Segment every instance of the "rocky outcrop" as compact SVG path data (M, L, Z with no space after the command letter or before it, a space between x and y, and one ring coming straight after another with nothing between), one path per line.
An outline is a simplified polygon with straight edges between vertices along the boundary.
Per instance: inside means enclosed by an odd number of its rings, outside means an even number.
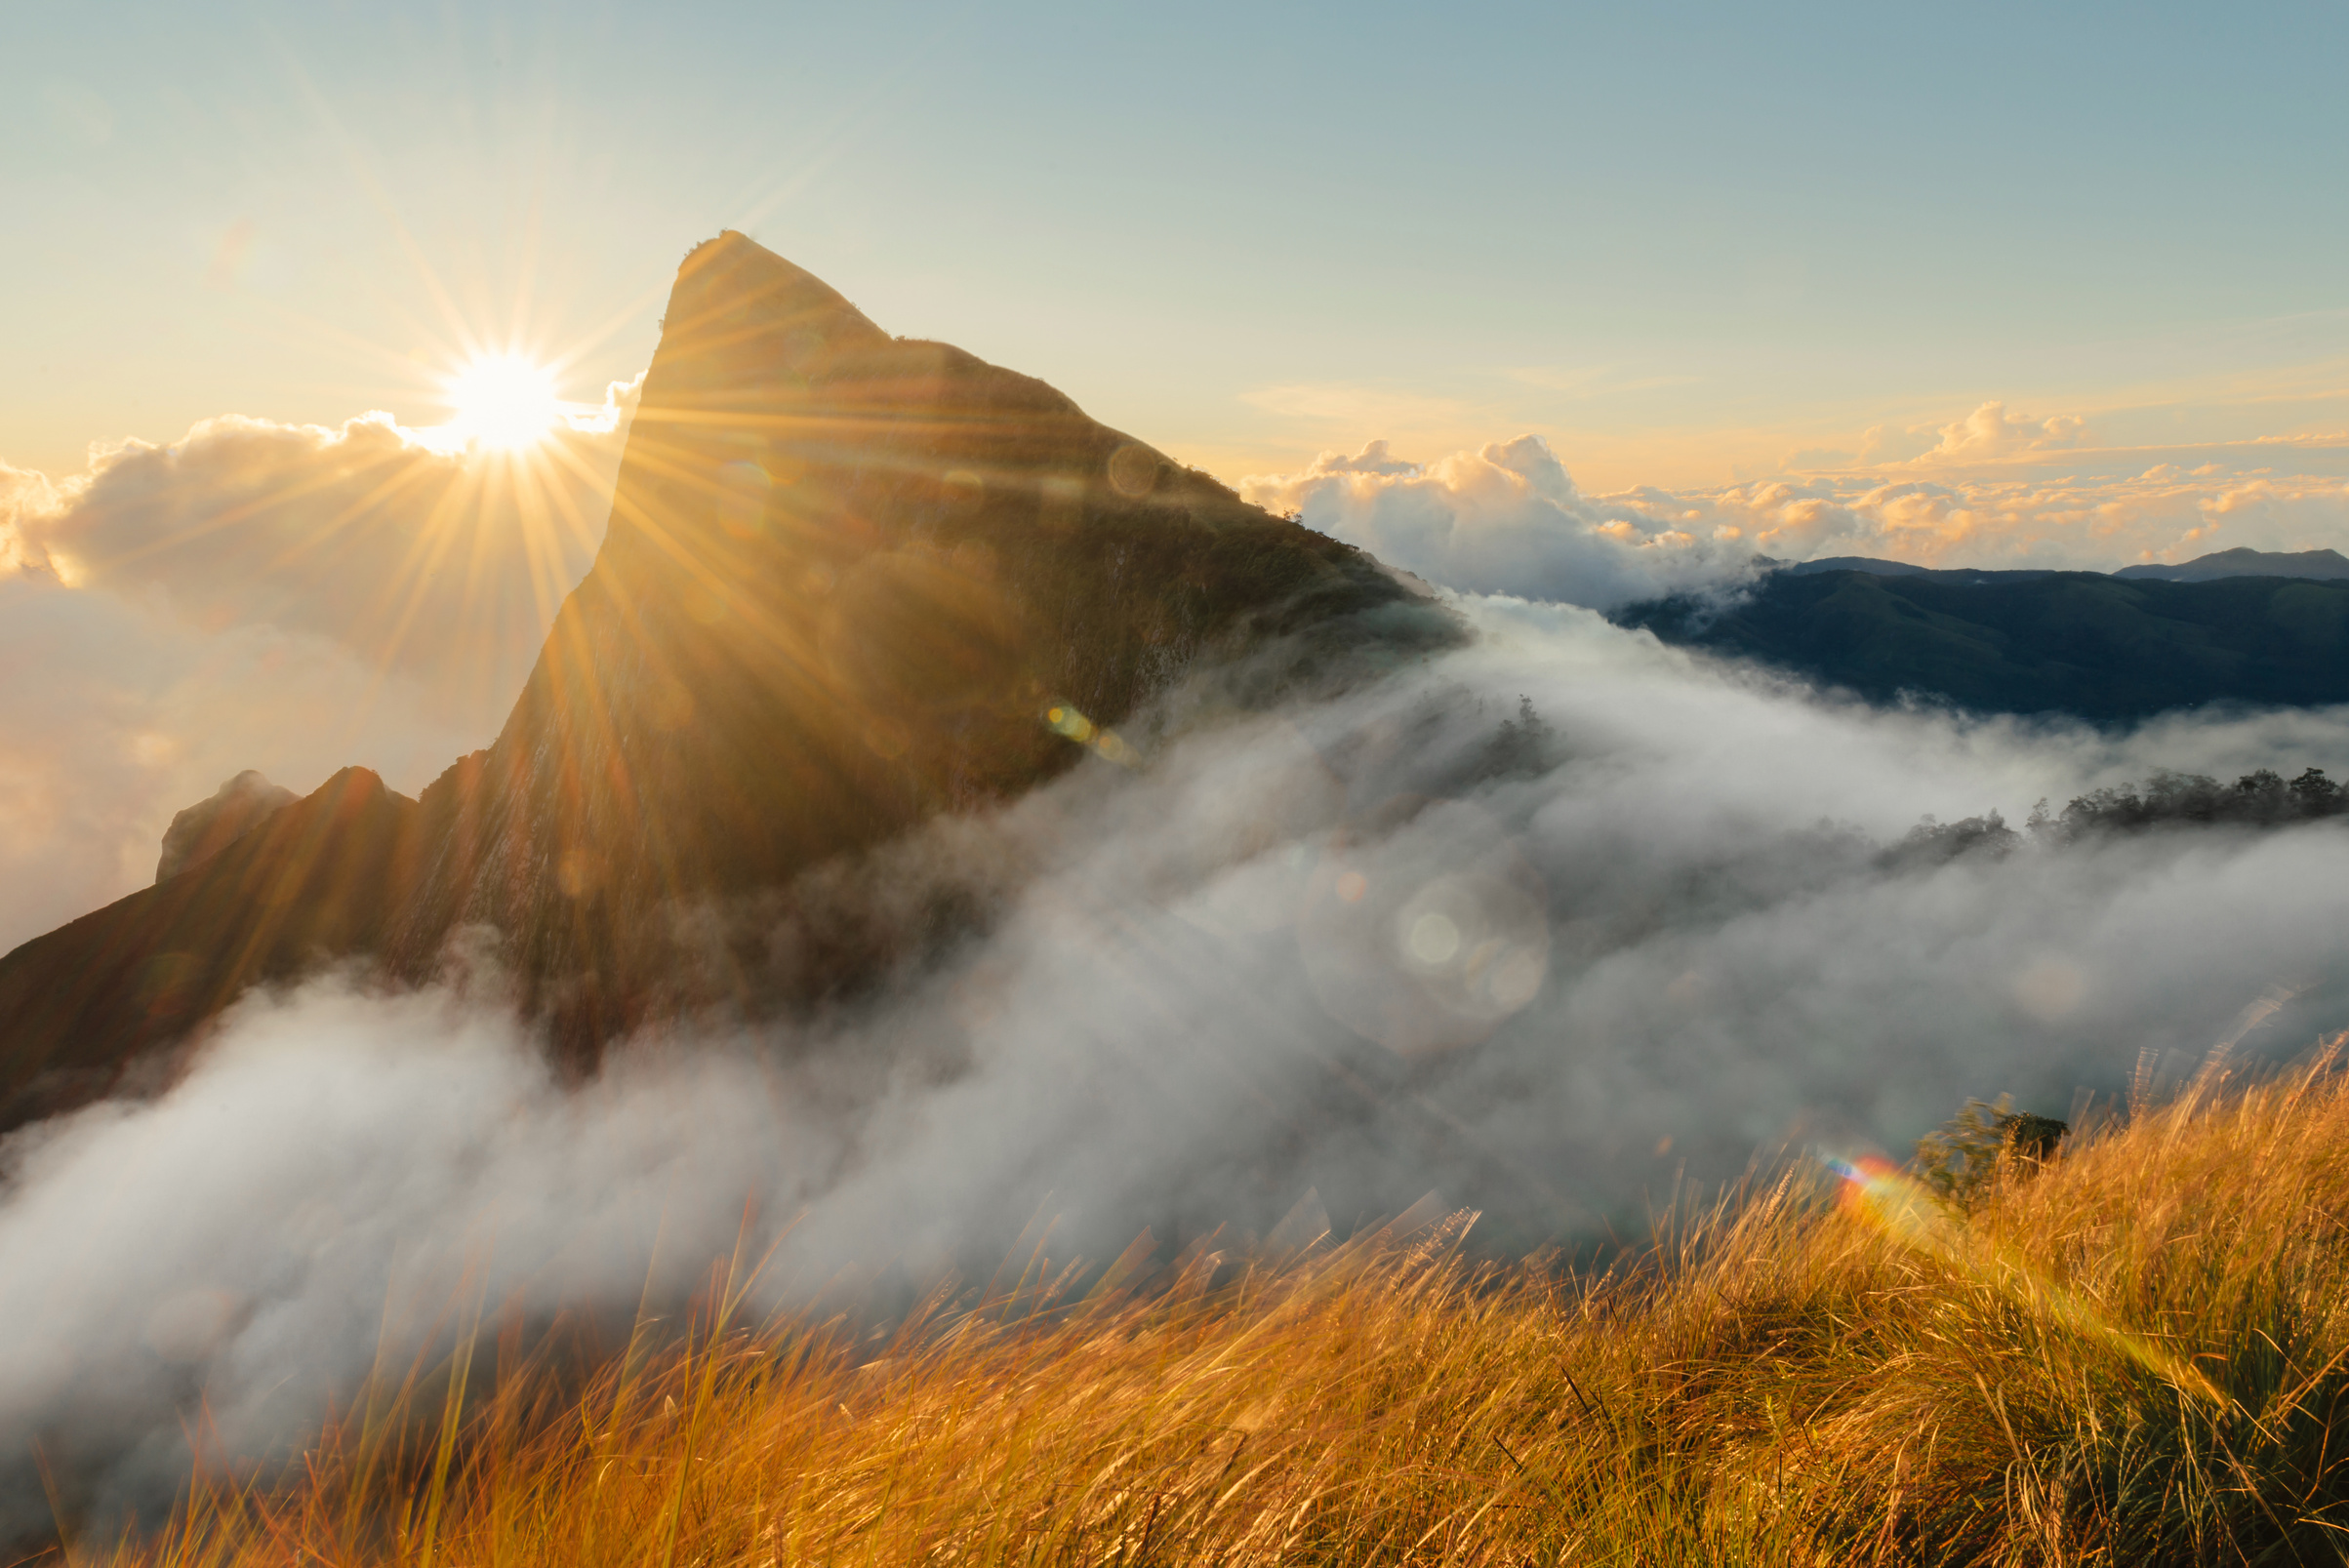
M416 802L388 790L372 771L346 769L199 864L35 940L0 958L0 1127L18 1124L168 1071L169 1063L142 1062L154 1049L170 1045L256 985L290 981L326 963L381 950L392 917L417 880L420 813Z
M176 814L163 838L155 880L161 882L212 857L299 797L291 790L271 783L257 770L247 769L224 782L212 796Z

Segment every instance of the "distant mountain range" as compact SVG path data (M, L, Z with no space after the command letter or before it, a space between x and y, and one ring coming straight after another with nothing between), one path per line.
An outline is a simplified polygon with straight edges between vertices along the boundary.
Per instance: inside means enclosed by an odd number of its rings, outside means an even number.
M2124 568L2110 575L2120 578L2184 582L2204 582L2235 577L2349 580L2349 558L2330 548L2296 552L2265 552L2240 546L2174 564L2144 564ZM1837 556L1781 566L1780 570L1799 576L1852 570L1879 576L1933 578L1940 581L1973 583L2030 581L2057 575L2056 569L1932 569L1893 560L1857 556Z
M2149 564L2124 568L2113 575L2126 579L2156 579L2176 582L2202 582L2233 577L2266 577L2332 580L2349 580L2349 558L2332 549L2314 549L2296 552L2264 552L2238 546L2174 565Z
M1692 596L1649 602L1616 613L1618 623L1648 629L1666 641L1748 659L1877 702L1921 698L1981 712L2060 713L2117 722L2207 704L2306 704L2349 702L2349 559L2330 549L2285 554L2233 549L2173 566L2138 566L2114 574L2040 570L1937 570L1861 557L1827 558L1769 571L1745 597L1729 602Z
M358 768L287 804L255 775L176 821L157 883L0 957L0 1128L170 1072L158 1054L249 988L342 960L395 984L428 980L470 934L571 1065L591 1064L604 1041L658 1017L714 1008L745 1016L835 994L956 919L956 910L796 909L800 874L942 813L1004 799L1122 742L1111 730L1195 666L1246 653L1253 685L1224 695L1244 704L1329 687L1461 635L1451 615L1360 550L1247 504L1223 485L1091 419L1053 387L941 343L892 338L821 280L731 232L683 261L620 469L609 528L594 566L563 606L501 736L408 800ZM758 919L730 932L728 910L763 899Z

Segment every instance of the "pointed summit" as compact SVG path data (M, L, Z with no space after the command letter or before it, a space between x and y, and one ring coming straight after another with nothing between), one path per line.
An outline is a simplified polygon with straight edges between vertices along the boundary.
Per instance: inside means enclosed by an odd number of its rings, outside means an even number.
M702 913L758 896L772 920L788 919L795 879L823 862L892 837L931 815L1007 798L1080 761L1084 726L1117 724L1195 668L1245 653L1266 696L1361 671L1457 634L1447 617L1360 551L1246 504L1221 484L1093 420L1049 385L939 343L891 338L832 288L731 231L691 251L680 267L619 473L607 535L594 566L564 605L496 744L457 764L425 791L395 866L368 891L383 918L321 931L315 956L366 953L397 980L428 980L457 931L487 927L523 999L575 1057L666 1009L720 1003L756 1012L832 991L885 953L834 949L779 971L751 946L714 967L675 936ZM55 979L44 937L0 962L0 1093L24 1081L13 1063L66 1058L115 1064L156 1032L96 999L72 1042L50 1037L57 1016L30 1003ZM259 855L325 852L273 826L173 880L91 916L138 963L142 902L172 889L184 906L214 908L191 892ZM209 977L200 1015L260 975L214 935L176 923L171 941Z
M735 231L728 230L689 252L680 266L664 325L664 344L679 362L710 364L739 349L743 363L767 371L804 367L807 358L829 347L878 346L889 342L889 337L826 282Z

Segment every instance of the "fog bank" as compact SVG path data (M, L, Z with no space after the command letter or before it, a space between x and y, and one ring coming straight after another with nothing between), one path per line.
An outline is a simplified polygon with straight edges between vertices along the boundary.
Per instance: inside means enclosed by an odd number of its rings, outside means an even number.
M20 1455L33 1433L109 1501L164 1496L188 1464L187 1417L204 1400L225 1455L284 1454L381 1354L399 1367L441 1340L457 1304L625 1312L676 1303L739 1238L771 1259L756 1302L784 1306L846 1279L896 1289L999 1260L1032 1221L1051 1217L1053 1253L1106 1261L1147 1225L1166 1249L1220 1226L1234 1242L1266 1232L1311 1189L1342 1229L1436 1192L1484 1211L1494 1248L1639 1231L1654 1208L1819 1138L1896 1150L1977 1094L2065 1115L2078 1089L2118 1090L2140 1068L2191 1066L2263 993L2295 992L2241 1048L2288 1055L2349 1020L2338 922L2349 838L2341 824L2150 835L1946 860L1883 853L1924 816L2006 815L2171 765L2228 777L2255 766L2349 768L2344 711L2166 720L2131 734L1828 704L1792 683L1676 652L1570 607L1466 599L1478 641L1338 704L1233 720L1203 684L1125 731L1140 768L1098 760L991 818L944 822L871 858L859 874L875 905L959 889L985 929L856 1005L791 1026L707 1018L629 1044L587 1086L558 1085L481 974L420 994L378 996L334 976L232 1012L182 1083L153 1103L96 1106L0 1145L0 1441ZM11 1476L6 1530L39 1523L46 1508L28 1469Z

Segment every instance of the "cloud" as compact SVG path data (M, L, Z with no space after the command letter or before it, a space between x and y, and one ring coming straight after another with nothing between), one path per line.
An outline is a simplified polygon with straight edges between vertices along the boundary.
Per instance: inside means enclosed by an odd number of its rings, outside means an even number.
M738 1238L775 1255L757 1305L804 1300L838 1279L920 1286L950 1265L992 1266L1033 1219L1055 1218L1051 1254L1109 1258L1146 1225L1169 1250L1195 1235L1263 1233L1311 1187L1345 1226L1438 1191L1482 1210L1497 1247L1639 1225L1684 1181L1704 1191L1790 1142L1902 1145L1972 1096L2013 1090L2031 1107L2065 1115L2076 1087L2121 1089L2139 1067L2187 1068L2271 985L2299 988L2247 1048L2290 1053L2349 1020L2349 973L2333 934L2349 836L2338 822L2271 832L2198 831L1928 864L1880 856L1921 814L2006 813L2171 764L2227 775L2257 765L2349 769L2349 711L2166 721L2129 736L1820 704L1801 688L1689 659L1575 609L1469 599L1477 644L1343 701L1181 733L1168 710L1128 728L1151 756L1138 772L1092 764L992 816L946 820L868 862L849 879L879 905L970 884L988 930L861 1004L804 1025L680 1025L629 1045L587 1086L558 1085L485 981L386 997L331 978L241 1008L179 1087L150 1104L97 1106L1 1146L0 1436L29 1433L125 1497L177 1477L199 1396L230 1454L282 1454L378 1354L403 1369L452 1305L617 1314L676 1302ZM1523 694L1542 734L1502 744ZM16 1504L39 1509L37 1478L18 1472Z
M207 421L168 447L130 443L98 453L87 472L64 479L0 466L0 951L148 883L170 818L247 767L305 792L344 764L368 765L410 793L495 734L519 690L560 600L584 572L601 532L633 386L614 388L598 427L563 431L529 463L444 448L375 414L331 428L233 418Z
M1934 436L1922 429L1894 430L1881 423L1866 428L1862 433L1856 458L1861 465L1898 462L1918 457L1935 445Z
M23 573L0 582L0 952L151 882L170 819L247 767L306 792L344 764L366 764L411 794L462 753L486 743L497 722L474 723L410 676L376 672L345 646L316 634L248 623L210 633L142 603Z
M578 579L600 537L634 385L612 387L603 420L559 429L518 458L459 450L372 413L331 428L231 417L204 421L167 447L132 441L97 454L88 472L61 482L19 475L0 494L13 533L71 585L157 598L182 619L207 630L257 623L332 637L373 663L453 690L485 685L510 694L561 597Z
M2349 547L2349 480L2329 475L2245 471L2241 459L2183 466L2090 453L2106 471L2045 475L2020 469L1964 471L1919 462L1679 492L1648 487L1603 495L1583 493L1544 442L1530 436L1421 462L1398 456L1382 440L1350 457L1326 452L1302 473L1243 479L1241 493L1430 580L1463 591L1496 592L1605 610L1669 591L1728 591L1751 579L1755 555L1791 561L1844 554L1887 558L1923 565L2110 571L2138 561L2173 561L2238 545L2274 550ZM1944 427L1947 444L2026 442L2013 419L1995 413ZM2049 420L2019 450L2044 451Z
M2039 420L2007 414L2002 401L1985 401L1964 420L1940 426L1938 443L1913 462L1984 460L2081 444L2086 434L2086 421L2079 416L2061 415Z
M1350 457L1338 452L1324 452L1316 461L1313 471L1319 473L1365 473L1386 476L1417 476L1422 470L1421 464L1393 457L1385 440L1372 440L1358 453Z
M714 1048L660 1065L624 1064L583 1093L564 1092L514 1023L445 994L375 997L330 982L281 1002L258 997L241 1010L197 1072L161 1103L105 1106L16 1138L6 1152L11 1186L0 1219L0 1309L12 1326L0 1362L0 1424L14 1439L42 1422L50 1460L96 1506L168 1499L188 1470L187 1431L208 1428L219 1454L242 1461L277 1456L380 1356L395 1375L443 1338L453 1311L564 1306L607 1309L640 1292L657 1307L675 1304L732 1240L749 1191L786 1203L823 1171L831 1140L811 1107L795 1111L772 1071ZM1 1470L0 1532L17 1539L47 1522L19 1475ZM180 1423L200 1398L202 1420Z
M1929 423L1895 429L1880 422L1862 430L1855 449L1812 447L1790 452L1781 465L1790 471L1849 469L1853 467L1905 465L1918 467L1989 462L2077 449L2087 441L2088 431L2085 417L2064 414L2041 419L2008 415L2002 401L1984 402L1964 419L1937 425Z
M1271 509L1297 512L1307 525L1364 547L1391 564L1462 591L1503 593L1606 609L1672 591L1728 583L1748 572L1753 551L1734 535L1697 534L1637 503L1585 498L1546 442L1529 435L1422 464L1397 459L1383 442L1372 442L1352 458L1325 452L1305 473L1250 477L1241 483L1242 496Z
M0 462L0 581L20 574L56 575L46 550L29 535L20 519L53 514L59 505L57 488L46 475L36 471L18 469Z

